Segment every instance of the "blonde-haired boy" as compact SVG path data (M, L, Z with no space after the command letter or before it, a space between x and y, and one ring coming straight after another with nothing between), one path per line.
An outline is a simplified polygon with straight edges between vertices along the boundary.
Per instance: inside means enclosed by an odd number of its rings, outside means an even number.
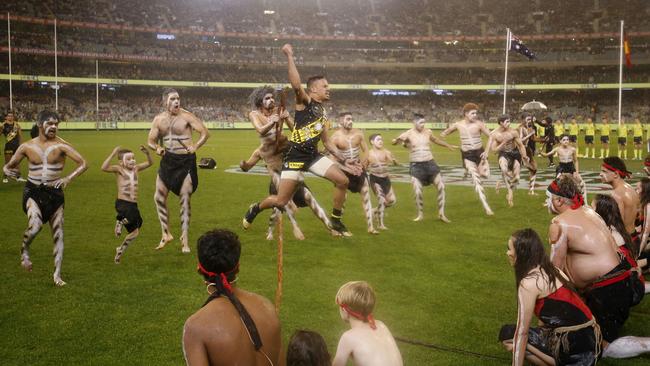
M371 286L365 281L352 281L343 285L338 291L335 299L340 308L340 314L342 319L350 324L351 329L347 331L341 336L332 365L337 366L345 366L349 358L353 359L355 365L360 366L368 365L379 366L399 366L403 365L401 354L390 331L383 322L374 319L372 314L375 304L375 293Z

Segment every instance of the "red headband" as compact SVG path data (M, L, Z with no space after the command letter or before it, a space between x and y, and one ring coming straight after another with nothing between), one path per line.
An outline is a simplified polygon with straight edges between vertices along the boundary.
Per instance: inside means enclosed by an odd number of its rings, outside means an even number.
M352 310L348 305L344 304L339 304L340 307L344 310L351 316L364 322L368 322L372 330L377 329L374 318L371 313L366 316L364 316L361 314Z
M644 161L644 166L649 167L650 167L650 161Z
M232 292L232 287L229 282L226 275L235 272L239 269L239 261L232 270L225 272L221 273L217 273L208 271L204 268L200 262L198 262L198 264L197 269L203 274L209 277L209 278L213 278L217 277L217 274L219 276L224 287L226 289L230 292Z
M622 178L627 178L631 176L631 173L626 171L622 171L607 164L608 163L603 163L602 166L604 168L611 171L615 172Z
M579 208L584 205L584 200L583 196L579 193L576 193L573 197L569 197L566 195L562 194L560 190L556 180L555 180L548 186L547 191L554 195L566 198L572 200L573 204L570 208L574 210Z

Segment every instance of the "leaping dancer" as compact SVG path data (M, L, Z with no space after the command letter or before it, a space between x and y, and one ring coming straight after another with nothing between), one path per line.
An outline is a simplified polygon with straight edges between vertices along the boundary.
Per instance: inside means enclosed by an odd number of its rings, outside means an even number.
M28 181L25 185L23 195L23 209L28 218L28 227L24 233L21 254L21 265L28 271L32 271L32 264L29 254L29 246L40 231L44 223L49 222L54 242L53 250L55 270L53 274L53 279L56 286L62 286L66 284L61 277L61 269L64 246L64 234L63 230L64 216L64 194L63 189L75 178L83 173L87 168L86 162L80 154L69 144L57 136L59 117L55 112L44 111L39 114L37 125L39 132L37 137L19 146L12 158L3 168L3 172L9 177L16 178L20 177L19 164L25 157L29 163ZM65 177L61 177L65 162L68 157L77 164L77 168Z
M167 198L170 190L179 197L181 208L180 216L181 222L181 233L182 253L190 253L190 248L188 244L191 212L190 199L192 194L198 188L198 178L195 152L206 142L209 137L208 130L200 119L190 112L180 107L180 98L178 92L172 89L166 89L163 94L163 102L166 110L154 118L148 138L148 146L162 157L156 181L156 190L154 198L162 231L162 237L156 249L161 249L174 239L169 230L169 218L167 204ZM192 131L196 131L201 135L196 143L192 143ZM162 146L157 143L162 140Z
M484 134L489 137L490 132L483 121L478 118L478 106L473 103L466 103L463 108L463 119L454 123L440 134L443 139L450 134L457 130L459 131L461 143L461 155L466 168L469 172L472 178L477 193L487 215L492 215L494 214L488 204L485 194L481 178L489 178L489 167L486 153L482 145L481 134Z
M319 176L324 177L335 184L334 203L330 222L333 232L337 235L350 236L349 232L341 221L342 213L348 182L347 178L336 165L333 161L319 153L317 147L318 143L321 139L325 147L330 153L339 158L339 153L328 137L329 123L325 109L322 103L329 100L329 85L324 76L312 76L307 81L307 90L303 88L298 71L295 64L292 46L286 43L282 49L288 59L289 73L289 80L296 95L296 106L295 127L289 139L289 146L284 158L278 193L250 206L241 223L245 229L249 228L257 215L263 210L274 207L285 207L293 195L298 184L303 179L303 172L309 171Z
M240 163L240 168L244 171L248 171L260 160L264 161L268 172L272 179L270 187L271 194L277 194L277 187L279 187L283 156L288 146L288 140L282 133L282 126L286 123L290 130L294 130L294 124L288 113L281 105L276 109L275 96L275 90L269 86L263 86L254 90L249 97L251 104L255 109L249 113L249 117L260 138L260 145L253 153L249 159ZM291 200L284 208L292 225L294 237L302 241L305 237L297 223L295 216L298 207L310 207L314 213L324 224L329 229L330 223L326 213L316 200L303 181L299 181L298 187ZM272 241L275 222L281 213L279 209L274 209L267 232L267 239Z

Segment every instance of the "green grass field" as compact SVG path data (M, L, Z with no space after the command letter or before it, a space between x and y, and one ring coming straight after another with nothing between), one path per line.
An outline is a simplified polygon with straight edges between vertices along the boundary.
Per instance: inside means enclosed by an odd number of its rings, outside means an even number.
M191 254L181 255L178 239L161 251L153 251L161 235L152 197L158 161L140 176L140 207L145 222L140 236L130 247L119 266L112 262L118 240L113 236L115 187L114 176L99 171L100 164L116 144L134 149L146 141L147 131L115 132L61 132L61 136L73 144L89 162L90 169L66 188L64 279L69 285L55 289L52 280L52 247L49 228L45 228L31 246L33 272L27 273L19 266L21 239L27 221L21 209L22 185L14 182L0 186L2 213L0 232L0 363L4 365L178 365L184 363L181 347L182 327L186 318L201 306L207 295L201 278L196 272L195 240L204 232L215 227L230 228L239 234L243 245L239 286L273 299L276 285L276 243L264 240L268 212L261 214L250 231L240 229L241 218L249 204L267 195L268 177L225 173L224 169L247 157L258 143L253 131L212 131L212 137L197 155L214 157L220 166L214 171L201 170L199 188L192 198ZM375 315L389 326L395 336L485 354L499 359L482 358L399 343L405 365L507 365L510 358L497 341L498 329L505 323L514 323L517 314L514 275L505 255L508 237L516 228L533 227L544 237L551 217L542 205L545 195L528 196L524 190L516 192L514 208L506 208L503 190L498 196L490 188L487 195L496 216L486 218L471 187L448 186L447 215L453 222L447 225L435 219L435 190L430 187L425 190L425 221L416 223L411 186L395 182L398 204L387 211L386 223L390 230L373 237L366 233L359 195L349 195L344 221L355 236L345 239L331 238L311 213L303 209L297 217L308 240L296 242L285 225L284 262L284 293L280 315L285 342L296 329L313 329L324 335L332 356L346 324L341 321L334 297L340 285L351 280L366 280L374 286L378 299ZM650 337L650 299L633 309L623 333ZM331 185L323 180L311 178L307 181L325 210L331 211ZM460 164L459 153L435 147L434 155L441 164ZM179 238L178 199L172 195L169 202L173 234ZM603 361L603 365L648 365L650 357L633 360ZM598 161L581 160L582 170L597 170ZM408 161L405 148L391 147L402 162ZM398 131L383 131L385 138L397 136ZM640 162L629 163L631 170L640 171Z

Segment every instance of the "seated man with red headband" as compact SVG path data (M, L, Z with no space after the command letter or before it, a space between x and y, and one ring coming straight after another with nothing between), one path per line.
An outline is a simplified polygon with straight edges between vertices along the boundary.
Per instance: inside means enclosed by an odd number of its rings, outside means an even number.
M332 366L346 366L348 359L353 359L355 366L399 366L403 365L401 354L390 331L383 322L374 319L372 313L375 303L375 294L371 286L366 281L354 281L344 284L338 291L335 299L340 308L340 314L342 319L350 324L351 329L345 332L340 338Z
M599 324L603 338L603 356L615 358L633 357L650 350L650 339L628 336L619 338L619 331L628 317L632 298L632 291L629 279L631 275L630 267L626 260L618 255L616 241L604 221L593 209L584 205L578 186L571 176L562 176L552 182L547 189L547 205L550 212L556 215L552 220L549 230L549 240L551 244L551 261L559 269L566 273L582 296Z
M197 250L198 254L198 272L204 277L209 296L204 306L186 320L183 332L183 349L187 365L280 365L281 336L279 319L272 303L262 296L236 288L234 284L237 279L241 246L237 235L227 230L217 229L203 234L198 240Z

